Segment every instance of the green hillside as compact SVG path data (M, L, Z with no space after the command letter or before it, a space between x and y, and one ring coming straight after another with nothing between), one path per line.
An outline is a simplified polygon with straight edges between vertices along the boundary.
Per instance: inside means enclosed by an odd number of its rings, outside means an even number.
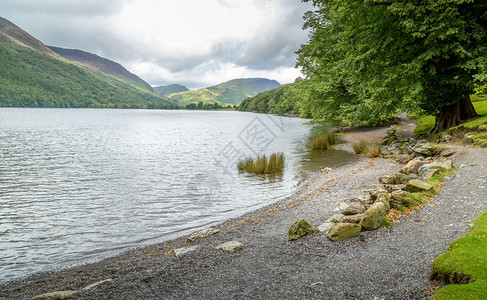
M228 105L239 105L245 98L257 95L258 93L282 86L277 81L261 78L249 78L247 79L236 79L214 86L206 88L171 94L167 96L183 105L186 105L192 103L197 103L201 101L205 103L217 103L225 106Z
M111 75L129 82L149 91L153 91L152 87L146 82L134 74L130 72L118 63L91 53L75 49L67 49L58 47L48 46L51 50L66 59L70 61L89 68L107 75Z
M188 91L190 90L186 87L182 85L176 84L170 84L172 85L154 87L153 90L157 93L163 95L168 95L170 94Z
M260 93L256 96L247 98L238 106L238 110L265 113L270 113L282 115L299 115L303 117L309 117L302 107L302 103L306 96L305 91L302 86L306 82L299 82L295 83L287 84L280 87Z
M175 106L174 102L167 98L122 81L112 76L105 75L85 67L79 66L14 43L4 35L0 33L0 66L2 66L0 73L0 106L7 107L82 107L115 108L152 108L156 107L165 108Z

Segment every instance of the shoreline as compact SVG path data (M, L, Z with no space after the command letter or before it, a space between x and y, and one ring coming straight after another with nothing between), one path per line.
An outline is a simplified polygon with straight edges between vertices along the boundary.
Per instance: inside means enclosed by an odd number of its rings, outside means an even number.
M337 212L336 208L342 202L348 203L365 190L378 185L378 176L397 172L403 166L387 159L370 159L362 157L355 163L337 168L326 174L318 173L300 186L291 196L220 224L220 233L193 242L189 246L199 246L196 250L180 257L174 256L174 249L186 247L185 236L150 246L140 248L90 264L41 274L0 285L0 297L7 299L27 299L44 293L67 290L79 290L93 283L107 281L87 291L81 291L76 299L103 299L168 298L174 299L203 298L256 298L361 299L388 298L420 299L427 297L436 284L428 280L432 260L447 249L448 243L461 236L478 209L487 209L487 204L479 203L468 195L476 191L467 185L486 167L483 150L466 148L454 158L456 164L480 160L477 165L460 169L457 175L450 179L432 204L401 219L399 224L369 232L362 232L360 237L337 243L330 242L323 233L312 234L292 242L286 240L287 229L298 219L304 218L315 227ZM220 244L231 240L242 242L245 248L229 254L214 248ZM460 199L455 195L468 187L469 194ZM378 130L369 133L377 137ZM346 149L350 144L337 146Z

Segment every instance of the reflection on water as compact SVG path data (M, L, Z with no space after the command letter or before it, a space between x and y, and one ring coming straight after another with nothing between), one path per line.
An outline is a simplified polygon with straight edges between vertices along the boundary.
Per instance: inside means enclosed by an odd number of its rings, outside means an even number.
M354 157L342 151L311 152L305 148L308 136L315 130L302 119L234 112L52 109L4 109L0 113L0 281L6 280L55 267L94 260L145 243L153 243L218 223L274 201L291 193L297 184L313 172L328 166L332 167L350 162ZM236 160L241 155L267 154L282 151L286 157L286 167L282 176L255 176L237 173Z

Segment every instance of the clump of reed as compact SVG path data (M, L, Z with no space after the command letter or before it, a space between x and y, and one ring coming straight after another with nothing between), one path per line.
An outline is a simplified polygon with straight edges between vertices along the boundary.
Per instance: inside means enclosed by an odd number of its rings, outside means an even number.
M307 145L311 150L326 150L331 146L337 143L337 135L334 133L327 133L320 135L312 139Z
M368 145L365 140L361 140L358 142L353 144L352 147L355 154L363 154L368 157L374 158L380 156L382 153L381 145L380 144L376 144Z
M242 159L244 160L239 161L237 166L240 171L244 171L248 173L261 174L276 174L282 172L284 168L284 161L285 161L283 153L274 153L269 156L264 155L258 156L255 158L249 157Z

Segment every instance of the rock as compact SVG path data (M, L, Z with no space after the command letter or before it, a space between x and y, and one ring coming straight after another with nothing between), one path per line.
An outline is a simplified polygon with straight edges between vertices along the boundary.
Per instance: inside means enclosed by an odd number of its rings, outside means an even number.
M354 203L342 211L342 214L346 216L349 215L353 215L360 214L364 212L365 212L365 210L362 206L362 205Z
M96 282L87 286L82 289L83 290L89 290L94 288L100 285L106 284L107 283L112 282L112 279L107 279L102 281Z
M398 155L397 162L398 162L402 164L406 164L414 158L409 155L404 154L399 156Z
M399 184L403 184L407 182L404 178L406 175L403 173L396 173L389 181L387 184L395 185Z
M331 173L333 171L330 167L326 167L322 169L321 168L321 172L324 174Z
M328 233L328 232L334 225L334 223L330 222L326 222L322 224L317 227L318 230L322 233Z
M409 192L403 191L396 191L391 194L390 203L391 208L398 210L402 207L404 207L408 208L412 206L411 198L411 194Z
M197 239L204 238L208 237L208 236L216 234L220 232L220 230L214 228L210 228L199 232L194 233L189 237L186 239L186 243L190 243L196 241Z
M441 156L445 157L449 157L456 153L456 150L452 149L453 148L449 148L445 150L441 153Z
M426 174L423 175L422 179L426 181L432 178L435 174L439 173L440 169L435 167L434 168L430 168L426 173Z
M338 208L340 209L338 210L343 210L349 207L350 206L346 203L342 202L342 204L341 202Z
M217 246L215 249L220 250L222 250L228 252L234 252L240 250L244 248L244 245L241 243L237 241L230 241L225 243L224 243Z
M344 217L341 222L344 223L350 223L359 224L362 219L364 218L364 214L358 214L354 215L349 215Z
M409 162L408 163L403 169L402 172L405 174L418 174L419 168L425 164L425 162L417 160L413 160Z
M344 216L343 214L336 214L334 215L325 221L325 222L338 223L341 221Z
M376 201L374 202L377 203L382 202L386 207L387 210L391 209L390 208L390 197L388 193L380 193L378 196Z
M464 164L462 164L458 167L461 169L465 168L467 166Z
M287 238L287 240L292 241L290 240L295 240L304 236L310 233L314 233L318 231L318 230L314 228L307 222L303 219L301 219L297 221L289 228Z
M432 185L427 183L420 180L412 180L408 182L406 186L405 191L413 193L416 192L424 191L428 191L432 189L433 187Z
M379 177L379 183L384 184L388 184L390 181L394 176L388 175L384 175Z
M388 193L393 193L391 192L402 190L404 189L406 185L405 184L402 184L398 185L384 185L385 188Z
M443 134L439 137L439 141L441 142L445 142L447 143L451 141L452 140L452 136L448 134Z
M176 257L179 257L191 252L192 252L196 250L201 246L197 245L196 246L186 247L175 249L174 252Z
M360 235L361 230L361 226L357 224L347 223L336 223L330 230L327 235L328 239L335 242L340 242L346 239Z
M419 176L423 177L427 172L429 169L433 168L437 168L441 170L448 170L453 168L453 162L450 160L446 160L440 162L436 161L432 163L426 164L422 166L421 167L418 172Z
M360 223L361 226L363 231L375 230L376 229L380 227L386 219L387 211L388 211L386 205L382 202L378 202L374 204L364 213L364 217Z
M74 291L71 290L67 291L61 291L48 293L36 296L30 299L33 300L57 300L70 299L74 298L78 295L79 291Z

